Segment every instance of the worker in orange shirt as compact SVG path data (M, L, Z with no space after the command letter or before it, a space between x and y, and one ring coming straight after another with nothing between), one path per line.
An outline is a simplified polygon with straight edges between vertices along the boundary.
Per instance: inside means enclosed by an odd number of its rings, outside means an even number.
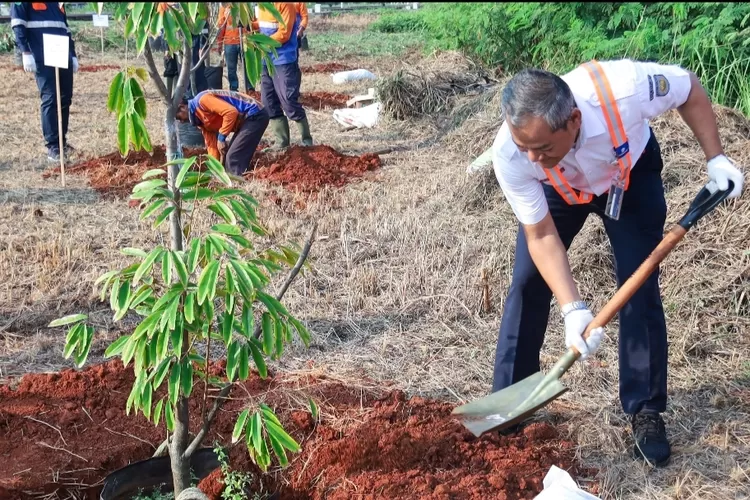
M222 160L227 171L235 175L241 175L247 171L254 154L269 123L269 115L260 103L249 96L238 92L223 90L208 90L198 93L193 99L183 101L178 108L176 118L182 122L189 122L201 130L209 154L215 158ZM230 145L226 140L232 131L234 135Z
M308 23L308 11L305 3L301 2L296 3L298 13L297 20L300 24L297 32L298 44L298 59L299 57L299 50L308 50L308 42L305 33Z
M279 42L281 46L276 48L276 55L269 53L274 69L273 77L269 75L266 60L263 61L261 81L261 97L270 117L270 125L276 138L274 149L283 149L290 145L289 119L296 123L301 135L303 145L311 146L313 142L305 110L299 101L301 81L301 73L298 62L298 33L300 26L296 4L291 3L273 2L285 23L278 23L273 15L259 5L257 12L257 20L253 21L253 28Z
M235 25L231 15L231 2L222 2L218 19L219 31L217 37L217 45L219 52L224 51L224 55L227 71L227 75L230 90L235 91L239 91L239 83L237 74L238 66L238 61L242 63L243 57L241 53L242 47L240 41L241 32L242 28L240 24ZM245 91L254 90L254 86L249 82L244 65L241 64L241 71L244 77Z

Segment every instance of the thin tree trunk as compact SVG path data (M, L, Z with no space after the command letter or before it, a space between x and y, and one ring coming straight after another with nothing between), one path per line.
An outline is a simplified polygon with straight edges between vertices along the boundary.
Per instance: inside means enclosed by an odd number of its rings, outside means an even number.
M175 499L184 490L191 486L190 461L184 454L189 444L189 408L187 398L181 395L175 408L175 425L170 450L170 457ZM176 110L183 97L190 73L190 65L183 63L180 74L175 86L170 105L167 110L165 122L166 148L167 157L168 161L183 157L176 126ZM183 240L181 202L178 190L175 186L175 181L179 171L180 165L169 165L168 170L168 179L169 187L175 198L175 209L170 216L170 225L171 247L174 252L183 250ZM183 44L183 61L190 61L192 56L190 44L184 39ZM186 358L189 341L187 332L183 332L184 337L182 359Z

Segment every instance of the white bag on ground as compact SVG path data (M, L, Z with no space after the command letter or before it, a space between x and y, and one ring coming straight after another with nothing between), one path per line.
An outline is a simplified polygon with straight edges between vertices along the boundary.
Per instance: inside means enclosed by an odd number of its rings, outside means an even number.
M543 481L544 488L540 494L536 496L534 500L601 500L600 498L590 494L580 489L575 482L567 472L553 465L548 472Z
M470 164L467 169L467 173L470 174L478 173L488 167L492 168L492 147L491 147L483 153Z
M332 75L333 83L337 84L341 84L346 82L369 79L370 80L374 80L378 78L375 75L369 71L364 69L358 69L349 71L339 72Z
M352 126L358 128L372 128L377 124L381 107L381 103L377 102L361 108L350 108L338 109L333 111L333 118L339 123L344 126Z

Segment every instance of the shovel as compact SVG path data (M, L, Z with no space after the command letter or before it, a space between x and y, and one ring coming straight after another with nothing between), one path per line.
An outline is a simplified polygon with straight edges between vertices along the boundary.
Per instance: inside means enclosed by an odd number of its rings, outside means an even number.
M575 348L571 347L555 364L547 375L538 372L510 386L482 398L455 408L452 413L458 416L464 426L477 437L494 428L502 429L513 426L569 390L559 380L581 355ZM730 180L728 190L711 192L706 185L700 191L679 223L667 233L661 242L589 324L582 337L586 339L593 328L605 326L629 300L670 252L680 241L696 222L723 201L731 192L735 184Z

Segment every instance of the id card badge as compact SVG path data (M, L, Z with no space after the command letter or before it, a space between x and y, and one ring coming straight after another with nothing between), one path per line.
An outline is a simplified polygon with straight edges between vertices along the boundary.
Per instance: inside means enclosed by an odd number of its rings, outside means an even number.
M609 190L605 213L608 217L614 220L619 220L619 218L625 191L625 180L621 175L619 171L615 176Z

